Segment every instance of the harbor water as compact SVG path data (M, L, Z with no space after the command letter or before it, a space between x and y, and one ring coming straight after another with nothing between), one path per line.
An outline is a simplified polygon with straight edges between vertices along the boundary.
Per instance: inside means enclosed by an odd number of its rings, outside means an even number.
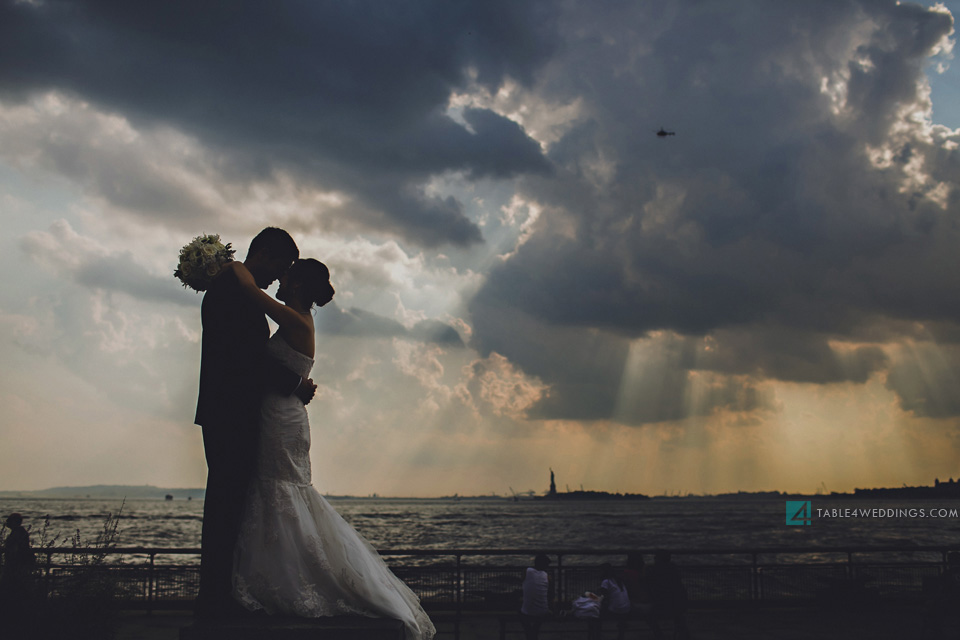
M809 526L786 525L785 500L759 499L678 498L674 499L565 501L488 499L343 499L330 500L339 513L380 550L415 549L440 551L452 549L588 549L592 550L657 549L741 549L745 551L774 547L869 547L960 546L960 500L919 501L855 500L830 498L811 499L814 516ZM21 512L35 547L50 543L57 535L65 547L76 533L84 543L94 542L109 514L120 514L117 547L192 548L200 546L203 500L0 499L0 513Z

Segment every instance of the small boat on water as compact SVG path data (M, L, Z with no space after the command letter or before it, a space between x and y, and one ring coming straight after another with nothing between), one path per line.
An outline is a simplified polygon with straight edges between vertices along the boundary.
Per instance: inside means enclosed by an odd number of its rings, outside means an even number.
M165 500L168 501L172 501L173 499L173 495L170 494L166 494L165 496Z

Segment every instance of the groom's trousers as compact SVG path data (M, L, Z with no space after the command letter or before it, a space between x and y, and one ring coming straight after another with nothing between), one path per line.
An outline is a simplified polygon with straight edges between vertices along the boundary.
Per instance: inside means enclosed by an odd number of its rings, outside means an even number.
M242 517L247 491L254 471L257 441L255 424L240 425L233 423L229 425L202 425L202 431L208 471L202 528L201 573L201 586L198 602L198 612L202 615L216 615L230 612L235 605L231 595L234 550Z

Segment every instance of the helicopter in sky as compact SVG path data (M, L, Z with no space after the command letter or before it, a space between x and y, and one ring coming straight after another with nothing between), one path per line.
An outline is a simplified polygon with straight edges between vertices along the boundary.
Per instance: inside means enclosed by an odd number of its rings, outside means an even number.
M676 134L675 132L671 131L666 131L662 126L656 133L657 137L675 136Z

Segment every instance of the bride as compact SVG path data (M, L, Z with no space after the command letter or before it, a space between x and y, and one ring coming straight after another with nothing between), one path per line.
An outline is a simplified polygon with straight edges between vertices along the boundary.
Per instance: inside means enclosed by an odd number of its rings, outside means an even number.
M437 633L415 594L391 572L374 548L357 533L311 485L310 428L305 405L295 396L284 397L267 392L262 402L257 470L249 490L234 559L233 595L245 608L275 614L315 617L348 614L399 619L404 623L408 640L429 640ZM268 350L289 368L307 378L314 362L315 336L311 307L326 305L334 296L327 267L314 259L301 259L281 278L276 301L260 289L242 262L232 262L224 267L234 272L247 295L280 326L268 343Z

